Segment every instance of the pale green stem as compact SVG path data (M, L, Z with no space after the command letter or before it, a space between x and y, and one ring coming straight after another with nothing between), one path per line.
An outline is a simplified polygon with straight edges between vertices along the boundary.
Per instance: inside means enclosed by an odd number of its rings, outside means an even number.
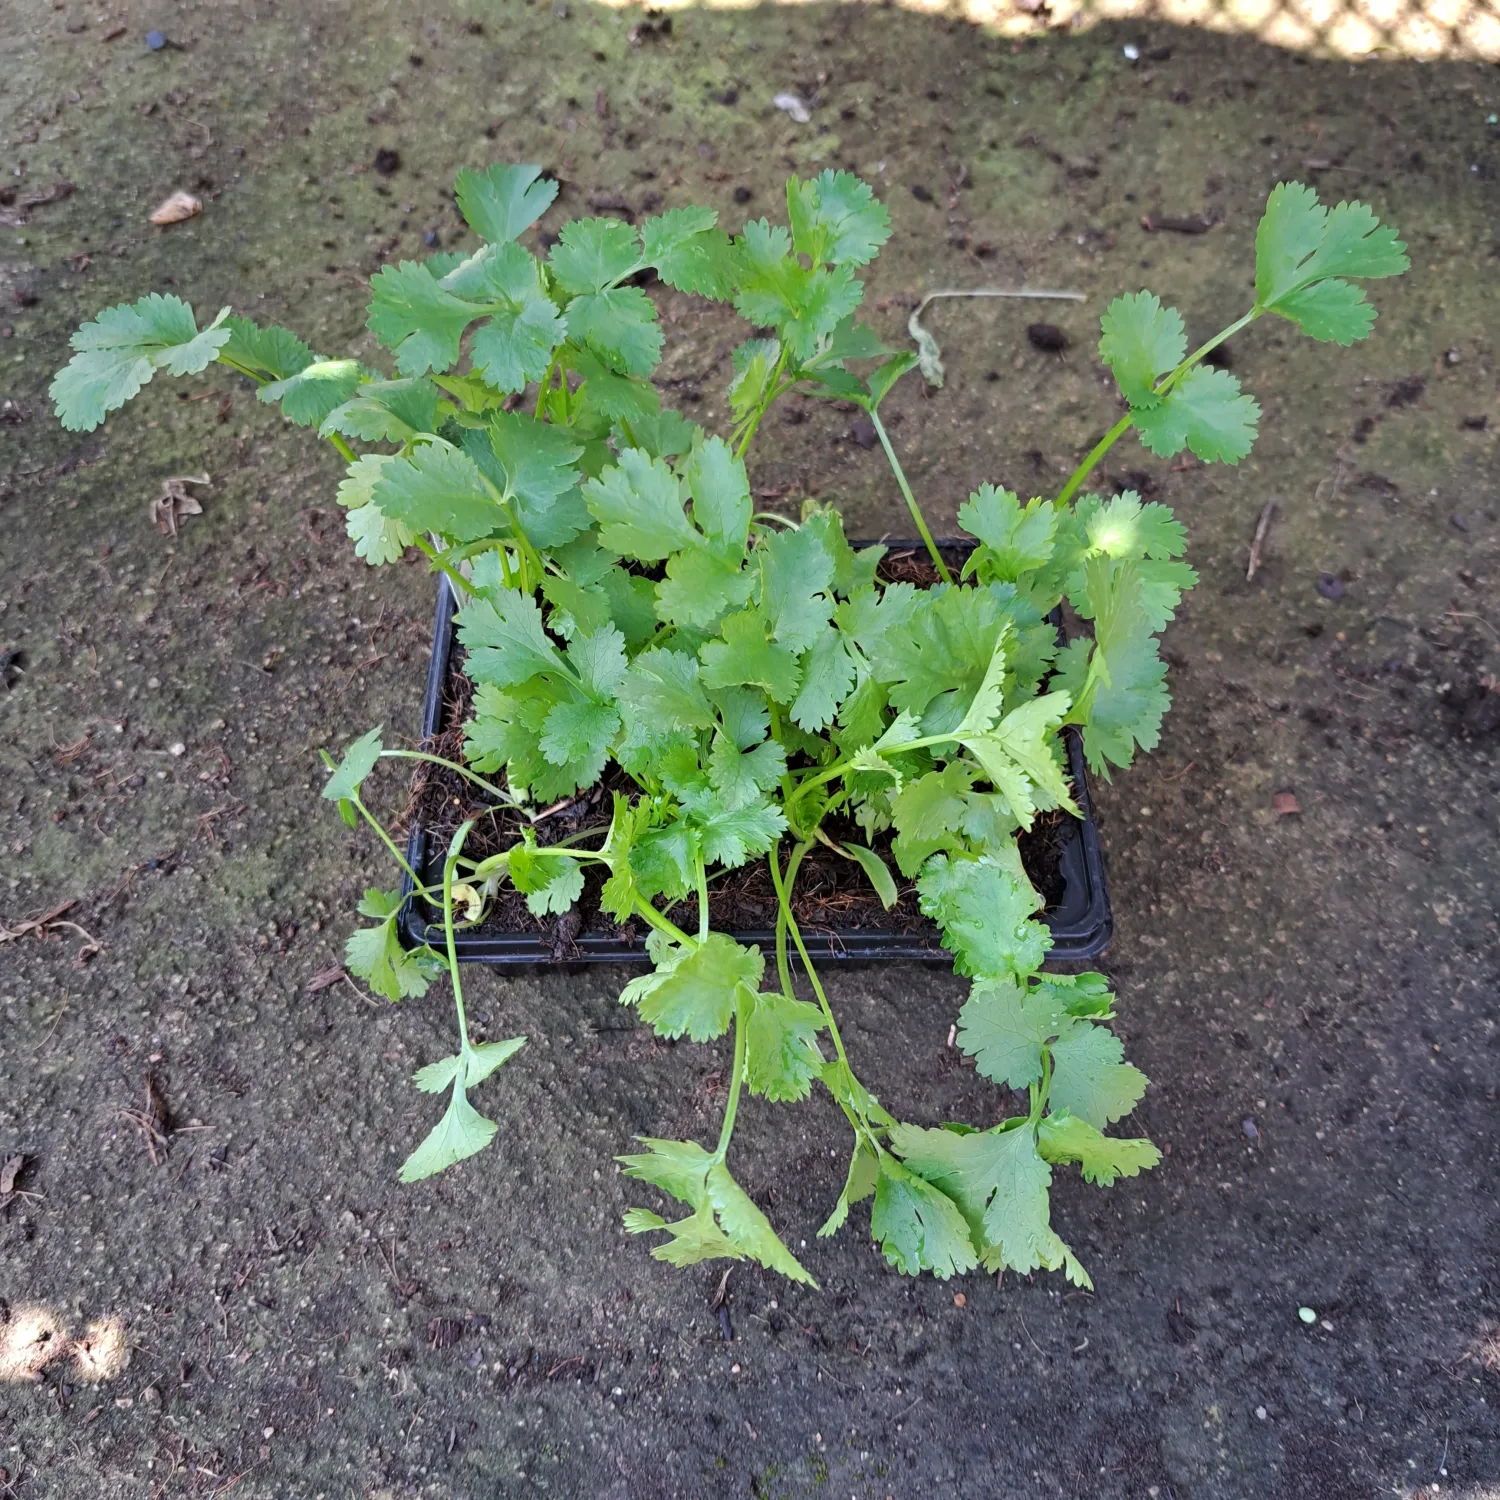
M771 863L772 877L778 900L778 927L783 921L793 940L822 1010L839 1060L852 1073L838 1026L820 979L808 953L790 905L791 892L802 860L811 846L811 841L804 841L794 847L789 858L785 879L780 875L774 854ZM783 981L788 993L792 994L788 975Z
M952 576L938 549L893 448L885 428L875 407L871 406L866 409L917 529L943 582L952 584Z
M432 566L447 576L461 597L467 596L470 591L469 580L450 564L446 560L441 552L423 537L413 535L413 543L429 560Z
M745 1067L747 1044L746 1029L747 1009L743 999L736 1004L734 1046L730 1086L719 1138L715 1153L715 1160L722 1163L726 1156L735 1121Z
M521 812L526 811L512 795L460 764L427 752L398 749L386 749L381 751L381 758L398 758L418 760L438 765L453 771L492 795L505 804Z
M636 910L650 925L663 932L680 945L690 948L695 947L695 940L659 912L642 898L636 898Z
M695 874L698 903L698 940L701 944L706 941L709 934L709 914L706 869L704 859L700 855L695 862Z
M380 823L369 811L357 794L348 799L367 822L387 848L405 874L409 876L416 888L425 894L427 888Z
M461 1059L456 1081L461 1083L465 1069L464 1059L471 1050L467 1029L466 1013L461 984L459 963L457 958L453 914L452 886L457 861L461 848L461 841L460 848L451 853L445 862L443 880L443 913L447 955L461 1040Z

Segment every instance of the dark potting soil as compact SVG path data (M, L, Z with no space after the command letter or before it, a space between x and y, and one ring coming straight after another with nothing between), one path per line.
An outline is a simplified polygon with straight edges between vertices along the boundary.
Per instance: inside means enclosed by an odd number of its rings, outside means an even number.
M898 878L898 902L887 911L857 864L820 844L807 851L793 889L792 910L803 931L937 936L935 926L921 913L914 884L900 881L887 830L871 843ZM420 873L432 884L440 878L441 857L453 832L465 821L475 820L464 850L468 858L483 858L511 846L527 825L524 815L494 800L453 771L420 762L402 820L402 833L418 826L428 834L428 868ZM586 871L584 892L573 910L560 917L536 918L522 896L508 885L497 893L481 925L466 930L475 935L518 933L544 938L562 948L579 936L640 936L633 923L620 927L598 904L605 873L596 866ZM774 928L778 904L766 861L760 857L739 868L712 873L709 888L710 923L716 931L762 931ZM533 826L538 843L545 846L587 830L596 830L601 841L609 825L614 791L632 795L640 789L617 765L610 764L600 782L553 806ZM1022 863L1049 911L1062 901L1065 891L1060 859L1061 837L1068 815L1055 811L1041 814L1018 841ZM463 669L466 653L456 641L450 656L439 732L422 747L449 760L461 761L473 687ZM907 581L924 586L936 581L936 572L926 555L902 547L883 558L878 575L887 582ZM852 819L832 817L823 826L834 841L868 842L865 834ZM697 925L697 897L663 907L681 927Z

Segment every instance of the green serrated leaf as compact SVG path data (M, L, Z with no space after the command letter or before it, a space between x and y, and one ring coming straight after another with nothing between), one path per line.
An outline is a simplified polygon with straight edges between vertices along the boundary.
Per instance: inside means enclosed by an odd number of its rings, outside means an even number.
M1186 447L1206 462L1218 461L1235 465L1250 452L1257 432L1260 408L1253 398L1241 393L1238 380L1226 371L1194 367L1150 408L1132 408L1132 420L1144 445L1160 457L1171 457Z
M832 269L820 264L806 269L793 255L789 231L761 220L747 223L735 245L738 263L735 308L756 326L774 326L780 331L783 343L802 361L816 356L822 340L857 309L864 290L847 264Z
M1050 1113L1039 1123L1038 1148L1044 1159L1052 1163L1078 1162L1086 1182L1108 1188L1120 1177L1133 1177L1160 1164L1161 1153L1148 1138L1127 1139L1107 1137L1085 1121L1064 1110Z
M915 876L929 857L939 850L960 850L964 848L961 831L968 807L968 794L973 782L974 770L965 762L955 760L945 767L906 782L897 795L892 806L892 816L897 832L892 851L903 874L909 878Z
M728 392L732 419L737 426L760 406L766 397L781 354L780 342L775 339L752 339L740 345L733 353L732 362L735 375Z
M538 220L556 198L558 187L556 181L542 178L540 165L524 164L509 165L495 164L484 170L466 169L459 172L455 184L455 196L465 219L480 237L493 244L511 242Z
M399 561L416 537L403 522L388 518L372 503L349 511L346 520L346 532L354 544L356 555L372 566L389 564Z
M1332 277L1382 278L1402 274L1409 266L1404 245L1390 226L1381 226L1371 210L1359 202L1340 203L1330 212L1320 205L1313 190L1300 183L1279 183L1271 192L1256 234L1256 288L1259 305L1279 312L1278 303L1289 294L1317 280Z
M560 547L588 528L590 519L579 488L580 475L577 465L584 450L567 428L537 421L524 413L491 412L485 427L465 434L465 451L502 493L528 539L538 547Z
M660 410L660 398L654 386L643 378L619 375L588 349L563 344L558 356L564 368L577 373L584 383L577 395L579 423L595 413L607 422L620 421L632 422L653 416Z
M685 653L656 648L641 653L632 663L618 690L622 704L644 723L663 726L679 726L685 729L704 729L714 725L714 713L701 684L698 663Z
M1012 632L1012 622L1006 618L1001 624L985 673L956 731L960 736L987 734L1003 711L1006 668Z
M289 377L263 385L256 394L259 401L269 404L279 404L285 417L299 426L319 426L332 411L349 400L364 378L364 373L356 359L316 360Z
M971 494L958 511L959 525L982 544L989 570L986 575L1002 581L1014 581L1043 566L1052 557L1057 529L1057 510L1051 502L1036 497L1023 507L1014 492L986 484ZM980 560L976 554L965 566L965 577Z
M415 1070L412 1081L418 1090L428 1093L438 1093L451 1086L464 1062L462 1054L453 1054Z
M629 225L615 219L595 218L572 221L562 228L559 242L550 251L549 264L557 283L564 291L576 295L595 294L612 287L635 271L641 264L641 247L636 231Z
M358 913L369 918L382 920L395 914L403 903L400 889L384 890L372 887L366 888L357 907Z
M231 315L222 324L230 330L230 336L218 351L218 359L269 381L284 380L298 373L314 362L316 357L304 342L288 329L274 325L262 328L250 320Z
M973 860L937 854L930 859L917 882L921 909L942 927L946 946L953 954L957 971L977 978L1030 974L1040 967L1053 940L1047 927L1030 919L1036 907L1036 894L1029 884L988 855Z
M480 1115L469 1103L461 1090L456 1089L441 1120L404 1163L399 1174L401 1182L410 1183L438 1174L460 1161L475 1154L489 1144L498 1130L496 1123Z
M386 441L405 443L420 434L431 433L436 425L439 394L437 387L430 380L413 378L394 381L374 381L361 384L350 399L328 413L319 426L319 436L326 437L335 432L367 441Z
M587 507L599 524L601 545L623 556L645 561L660 561L695 544L697 536L684 511L681 483L666 463L637 450L627 450L620 455L619 462L582 486Z
M822 1013L816 1006L775 993L758 994L746 1025L746 1078L752 1092L773 1101L796 1101L807 1097L825 1062L817 1046L817 1035L824 1023Z
M1009 1268L1023 1275L1038 1268L1055 1269L1063 1265L1067 1248L1050 1226L1049 1195L1051 1170L1038 1152L1035 1130L1023 1122L1018 1128L960 1134L944 1129L923 1129L901 1123L891 1134L891 1148L904 1158L906 1166L949 1196L958 1205L989 1270Z
M190 306L180 298L151 293L132 304L122 304L106 309L71 335L72 359L54 377L49 392L61 425L70 430L92 430L148 383L159 368L175 376L197 373L211 363L233 332L225 323L231 310L223 308L211 325L199 332Z
M1072 1022L1063 996L1045 984L1033 986L1011 975L977 981L959 1014L957 1040L962 1051L975 1058L980 1074L1020 1091L1042 1078L1042 1047Z
M504 687L516 686L541 673L557 673L568 677L561 653L545 632L540 611L533 598L513 589L494 590L490 597L473 600L457 615L459 636L468 653L466 671L475 682Z
M849 172L826 170L810 181L789 180L787 187L788 211L795 251L808 256L814 264L864 265L870 262L891 235L889 216L868 185Z
M847 1171L845 1185L830 1215L817 1231L819 1237L830 1237L845 1223L851 1206L871 1196L875 1191L879 1176L879 1164L875 1154L864 1137L860 1136L856 1140Z
M378 761L383 748L381 727L377 727L352 742L322 790L323 799L336 802L356 797L363 782Z
M1002 617L1001 601L988 589L942 585L918 593L905 584L886 587L871 628L854 631L876 677L889 685L890 702L900 710L923 718L928 732L955 727L973 699L991 663Z
M735 869L752 857L765 854L787 828L786 817L779 807L762 798L733 807L727 806L716 792L709 791L684 798L684 809L698 835L705 860Z
M1126 490L1107 500L1088 495L1078 506L1089 548L1121 560L1166 559L1179 557L1186 548L1186 532L1168 507L1157 503L1143 504L1135 490Z
M713 630L727 612L740 608L749 599L758 581L755 574L744 570L737 555L696 546L673 555L667 562L666 576L655 588L657 616L666 623L702 630Z
M728 234L715 228L718 214L706 208L672 208L642 224L641 232L645 262L654 267L662 280L677 290L721 300L729 295L733 278L733 258Z
M842 635L835 627L827 626L806 654L802 666L802 685L791 707L791 718L808 733L817 733L831 723L856 680L856 666L848 652Z
M496 391L521 392L529 381L542 379L549 369L553 353L564 338L564 320L546 292L539 263L517 244L486 245L441 278L441 286L472 304L471 317L490 316L473 336L471 351L474 367Z
M1019 823L1028 828L1035 809L1061 807L1079 817L1057 749L1056 730L1065 718L1072 701L1067 692L1052 692L1030 700L1003 717L987 734L963 737L962 742L984 767L995 789L1006 796ZM1017 785L1016 772L1027 778L1024 788Z
M782 1243L769 1221L734 1179L723 1162L715 1162L707 1172L707 1194L722 1229L739 1250L759 1263L795 1281L816 1287L817 1283Z
M1161 721L1170 699L1164 684L1166 666L1160 659L1143 603L1139 567L1131 562L1115 563L1103 556L1090 559L1085 568L1087 598L1095 614L1095 643L1077 639L1058 655L1053 684L1073 697L1072 719L1083 724L1084 747L1091 769L1107 776L1109 764L1129 766L1137 744L1150 751L1159 739Z
M735 457L728 444L718 437L711 437L696 445L683 469L683 479L692 498L693 519L709 540L727 550L740 551L745 547L753 507L748 479L743 461Z
M777 785L786 768L786 751L777 741L767 740L747 752L742 752L733 741L716 734L710 752L708 771L710 783L721 798L726 808L732 810L760 800Z
M486 489L474 461L464 452L439 439L418 446L409 457L395 458L383 468L373 488L372 499L383 514L406 525L414 533L436 532L459 542L473 541L509 528L504 513Z
M374 992L392 1001L420 997L428 988L433 967L426 949L408 951L401 946L394 915L376 926L357 929L346 942L345 962L351 974L365 981Z
M507 872L516 889L526 896L528 909L534 916L561 915L572 909L582 893L584 881L580 862L563 854L549 854L547 850L528 843L521 843L511 849ZM561 764L572 758L568 756L554 757Z
M1142 1071L1123 1061L1123 1045L1113 1033L1101 1026L1078 1020L1051 1045L1054 1067L1049 1101L1054 1109L1067 1110L1098 1130L1132 1111L1144 1093L1148 1082Z
M643 290L635 287L624 287L575 297L566 310L567 335L573 343L587 347L618 375L648 376L656 368L664 341L653 304Z
M636 1004L642 1016L662 1037L675 1038L685 1034L695 1041L708 1041L723 1034L732 1018L741 985L755 993L764 969L764 960L758 950L743 947L721 933L710 933L707 939L691 948L672 947L653 973L633 979L620 994L621 1004Z
M1100 358L1112 368L1116 381L1132 408L1148 408L1156 404L1155 381L1175 368L1186 355L1186 337L1182 317L1174 308L1164 307L1154 294L1144 291L1114 299L1101 319Z
M871 1215L871 1235L881 1246L887 1262L903 1274L915 1276L926 1269L942 1280L974 1269L978 1261L965 1219L957 1206L944 1193L888 1156L881 1156Z
M702 428L675 410L664 409L651 415L624 420L617 423L614 438L616 450L633 447L642 449L654 458L667 459L687 454L704 439Z
M795 699L801 680L801 670L795 653L769 639L766 618L760 610L750 609L727 617L721 625L721 638L707 643L700 650L703 684L712 690L740 686L762 687L777 703L790 703Z
M756 549L761 560L763 609L771 626L772 638L792 652L799 653L812 646L823 634L833 610L832 588L836 562L820 530L803 527L771 536Z
M584 700L570 700L552 705L546 714L538 744L543 755L556 766L565 767L579 784L588 785L602 772L609 746L620 729L620 715L613 705Z
M1331 278L1286 294L1278 300L1272 311L1296 323L1304 333L1316 340L1348 346L1369 336L1375 323L1376 312L1361 289L1346 281Z
M396 356L397 367L404 375L419 376L431 370L446 371L458 360L463 333L477 313L472 305L442 287L427 265L404 260L395 266L385 266L371 280L371 301L366 325Z

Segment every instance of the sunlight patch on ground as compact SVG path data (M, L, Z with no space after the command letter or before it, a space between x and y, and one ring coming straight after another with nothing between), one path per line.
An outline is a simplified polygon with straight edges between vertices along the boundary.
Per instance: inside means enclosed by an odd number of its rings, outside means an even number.
M1060 28L1084 30L1098 23L1135 21L1197 27L1224 34L1253 36L1268 44L1323 56L1433 60L1478 59L1500 63L1500 0L896 0L903 8L921 14L965 20L1004 36L1022 37ZM750 10L763 0L657 0L653 10L689 9ZM602 0L614 8L632 8L626 0ZM773 0L781 4L817 3L813 0Z
M78 1337L71 1336L61 1315L53 1309L38 1305L15 1306L0 1324L0 1382L35 1382L45 1368L68 1358L73 1376L81 1382L96 1383L112 1379L123 1371L129 1360L129 1342L123 1322L115 1316L92 1321Z

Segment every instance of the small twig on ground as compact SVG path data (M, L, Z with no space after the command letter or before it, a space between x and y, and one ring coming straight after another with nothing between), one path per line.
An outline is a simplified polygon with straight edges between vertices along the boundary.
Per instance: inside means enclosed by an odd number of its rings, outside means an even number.
M246 810L246 804L239 803L213 809L198 816L197 821L199 838L206 834L210 844L216 841L213 825L216 820L222 817L236 815Z
M69 995L65 990L63 1002L53 1019L47 1033L42 1040L33 1050L33 1057L41 1052L51 1040L56 1031L59 1024L68 1007Z
M1044 1357L1047 1357L1045 1352L1030 1333L1024 1319L1024 1315L1018 1314L1022 1327L1028 1340L1036 1351Z
M12 929L0 924L0 944L18 941L27 936L34 936L44 941L61 929L69 929L84 939L84 945L76 956L75 963L79 965L102 950L102 945L80 925L64 918L64 914L79 904L76 897L64 902L38 918L25 919Z
M144 1110L118 1110L118 1114L136 1125L142 1132L146 1140L153 1165L159 1166L164 1158L170 1142L165 1110L152 1078L148 1072L146 1079L146 1104ZM162 1147L162 1154L158 1156L157 1145Z
M1252 541L1247 568L1246 581L1251 583L1260 565L1262 550L1277 504L1276 499L1268 500L1262 510Z
M939 299L962 298L998 298L1005 299L1085 301L1084 294L1080 292L1020 289L978 288L974 289L941 289L928 293L908 318L908 332L917 345L919 365L923 378L929 386L942 387L945 374L939 346L931 334L920 322L921 315L930 304Z
M1451 618L1460 619L1473 619L1484 625L1488 629L1500 640L1500 631L1484 617L1476 613L1459 611L1450 607L1448 613Z

